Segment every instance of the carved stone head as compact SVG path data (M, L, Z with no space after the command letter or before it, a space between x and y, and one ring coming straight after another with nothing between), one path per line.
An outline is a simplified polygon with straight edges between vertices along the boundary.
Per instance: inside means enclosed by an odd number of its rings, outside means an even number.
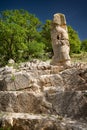
M66 25L66 22L65 15L60 13L56 13L55 15L54 13L53 19L53 23L61 26Z

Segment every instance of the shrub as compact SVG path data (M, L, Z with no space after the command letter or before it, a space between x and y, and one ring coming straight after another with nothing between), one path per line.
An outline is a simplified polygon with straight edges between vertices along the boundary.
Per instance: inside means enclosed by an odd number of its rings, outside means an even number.
M37 41L33 41L29 43L28 48L29 57L36 58L42 58L43 54L44 56L44 51L45 45L42 43L38 43Z

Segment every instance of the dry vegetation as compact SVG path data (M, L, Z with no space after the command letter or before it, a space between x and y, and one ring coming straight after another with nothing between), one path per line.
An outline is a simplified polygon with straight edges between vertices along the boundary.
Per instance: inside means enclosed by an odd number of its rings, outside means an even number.
M72 62L83 62L84 63L85 62L86 64L87 60L87 52L83 52L79 54L75 54L71 55L71 58Z

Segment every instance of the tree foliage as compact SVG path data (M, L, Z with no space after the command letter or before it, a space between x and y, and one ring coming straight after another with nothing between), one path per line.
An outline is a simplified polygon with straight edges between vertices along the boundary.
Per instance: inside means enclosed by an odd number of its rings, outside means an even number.
M81 46L81 42L77 32L70 26L68 26L69 41L70 43L70 51L71 55L73 53L80 53ZM41 34L43 38L42 38L46 46L46 48L45 48L48 53L49 51L52 52L51 36L50 34L51 24L51 20L47 20L45 24L43 25Z
M25 58L24 55L26 51L27 53L28 48L28 44L32 43L31 42L36 40L37 42L40 38L40 34L38 30L40 27L41 23L39 19L33 15L28 12L24 10L5 10L7 11L0 12L0 53L1 61L7 61L11 58L15 60L15 61L22 60L20 59Z
M28 50L30 51L28 51L30 56L34 58L42 58L43 53L44 55L44 51L45 45L44 44L36 41L32 41L28 46Z
M17 57L15 56L18 56L18 51L21 50L26 49L26 47L24 43L25 41L25 35L26 37L25 29L20 26L16 24L10 23L0 22L0 54L3 55L4 59L4 60L8 60L10 58L16 59Z
M0 64L1 62L5 64L11 58L15 60L16 62L21 61L28 60L31 58L42 58L46 53L48 56L48 53L54 51L52 50L51 37L51 32L50 34L51 28L51 20L46 20L45 24L42 24L41 22L35 15L31 14L27 11L20 9L22 10L8 10L1 12L0 13ZM68 26L69 39L70 45L70 53L79 53L81 48L82 51L87 51L87 40L82 41L82 44L79 38L78 33L70 26Z
M71 55L73 53L80 53L81 43L80 39L77 32L70 26L68 26L68 31L69 37L70 47L70 51Z
M87 52L87 40L83 40L81 43L81 50Z
M45 51L47 52L51 52L52 50L51 37L51 32L50 34L51 30L51 20L46 20L46 22L42 27L41 35L42 37L42 41L44 42L45 46Z

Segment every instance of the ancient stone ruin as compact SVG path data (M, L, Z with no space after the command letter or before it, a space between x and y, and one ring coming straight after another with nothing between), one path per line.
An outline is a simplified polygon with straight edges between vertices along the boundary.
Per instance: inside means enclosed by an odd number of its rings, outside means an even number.
M8 130L6 129L13 130L87 130L87 65L83 64L78 66L74 65L73 67L59 72L59 67L57 66L50 65L50 62L44 62L36 60L33 60L33 61L25 63L21 63L17 68L11 66L7 66L0 68L0 128L3 128L3 130Z
M54 65L62 66L67 67L69 67L71 65L69 53L70 50L69 41L68 35L66 21L65 16L64 14L56 13L58 14L54 14L54 15L51 27L51 34L52 44L54 55L52 59L52 60L51 64Z
M3 130L87 130L87 64L80 63L76 64L73 64L70 68L62 69L61 70L59 66L68 66L68 67L72 64L70 63L69 50L69 44L67 30L66 23L64 15L60 14L55 14L54 17L52 25L53 28L51 34L54 53L54 56L52 60L52 64L48 61L45 62L38 60L35 59L29 62L21 63L18 65L11 59L8 61L10 65L11 66L7 66L0 68L0 129Z

